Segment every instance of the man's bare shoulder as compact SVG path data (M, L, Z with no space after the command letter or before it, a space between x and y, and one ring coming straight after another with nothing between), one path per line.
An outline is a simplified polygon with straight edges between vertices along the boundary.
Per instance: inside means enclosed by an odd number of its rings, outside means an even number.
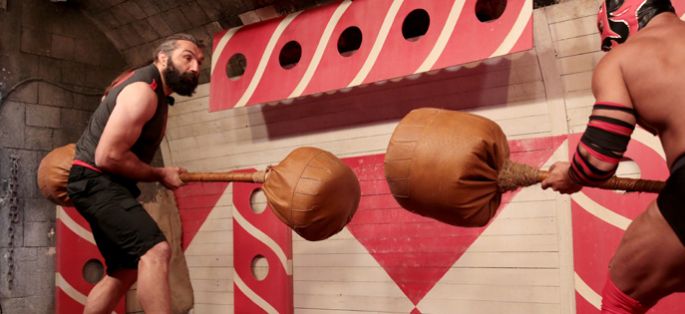
M126 95L135 96L147 99L150 98L156 98L156 94L149 84L144 82L135 82L128 85L123 88L119 95L126 94Z
M627 42L611 49L598 63L597 68L617 67L619 68L632 67L643 60L648 59L653 57L653 55L659 53L660 44L659 39L652 36L644 36L640 37L636 36L634 38L630 38Z
M135 82L123 88L117 97L116 101L115 112L117 108L124 109L131 114L142 116L143 119L150 119L156 110L157 96L150 86L150 85L144 82Z

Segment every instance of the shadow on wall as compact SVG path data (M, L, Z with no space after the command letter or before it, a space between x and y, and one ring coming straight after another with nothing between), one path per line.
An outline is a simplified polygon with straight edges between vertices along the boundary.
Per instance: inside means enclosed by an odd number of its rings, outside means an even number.
M398 80L391 80L373 83L362 86L296 99L289 104L283 103L263 106L261 110L268 134L268 138L273 139L352 127L368 124L386 122L400 119L414 108L431 107L461 110L505 104L512 101L510 76L513 66L518 62L529 62L530 58L520 58L513 60L503 57L458 67L444 69L437 72L408 76ZM257 125L262 122L250 121Z

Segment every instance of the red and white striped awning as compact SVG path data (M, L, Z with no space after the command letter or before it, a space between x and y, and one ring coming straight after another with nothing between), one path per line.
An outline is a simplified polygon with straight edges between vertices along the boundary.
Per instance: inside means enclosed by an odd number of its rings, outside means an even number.
M346 0L339 3L316 8L261 23L231 29L215 35L211 68L210 111L215 111L287 99L357 86L379 81L436 70L529 49L533 47L532 28L532 0L502 0L506 5L500 15L482 22L476 14L478 0ZM407 40L403 35L403 27L411 13L421 11L429 20L425 34ZM355 27L361 32L361 42L357 49L348 53L339 53L338 46L342 33ZM285 67L278 61L285 44L298 46L299 52L296 63ZM228 77L229 60L241 55L245 64L243 75Z

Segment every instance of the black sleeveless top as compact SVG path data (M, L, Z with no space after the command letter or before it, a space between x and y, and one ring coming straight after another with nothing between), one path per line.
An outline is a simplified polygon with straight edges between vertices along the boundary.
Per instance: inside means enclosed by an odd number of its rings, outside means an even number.
M160 73L153 63L136 70L122 81L112 88L107 96L105 96L93 114L85 130L76 145L76 152L75 159L80 160L89 164L95 166L95 151L99 142L105 126L115 106L117 97L122 90L127 86L136 82L144 82L150 85L157 96L157 107L154 115L143 127L140 135L138 139L131 148L131 151L142 161L149 164L152 160L155 154L158 149L165 132L168 109L168 104L173 103L173 98L165 96Z

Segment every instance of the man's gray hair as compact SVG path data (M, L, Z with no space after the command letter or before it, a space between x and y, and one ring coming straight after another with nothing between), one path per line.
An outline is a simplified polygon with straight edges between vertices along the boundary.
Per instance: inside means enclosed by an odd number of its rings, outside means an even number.
M156 48L153 54L153 60L156 61L158 60L158 54L163 51L166 55L171 56L171 54L177 47L177 40L183 40L188 41L193 43L200 48L204 48L204 44L199 40L192 35L185 33L178 33L165 38L163 42Z

